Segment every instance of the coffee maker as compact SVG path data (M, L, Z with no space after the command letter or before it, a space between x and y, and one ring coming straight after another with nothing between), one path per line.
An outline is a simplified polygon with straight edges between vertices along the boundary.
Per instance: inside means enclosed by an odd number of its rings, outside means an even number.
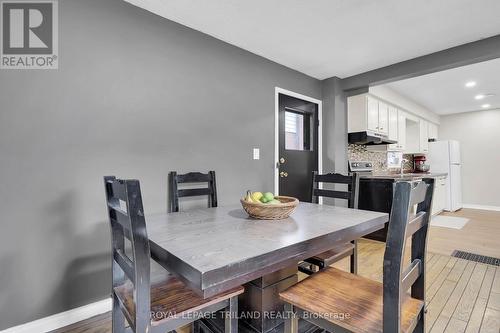
M415 172L427 172L430 170L430 166L426 164L425 165L426 160L426 156L424 155L420 155L418 156L414 156L414 168Z

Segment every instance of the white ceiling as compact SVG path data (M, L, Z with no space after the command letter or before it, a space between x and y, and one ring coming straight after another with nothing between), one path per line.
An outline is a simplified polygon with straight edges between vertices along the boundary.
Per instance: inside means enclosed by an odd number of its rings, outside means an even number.
M342 78L494 35L500 34L500 0L379 0L375 1L359 0L254 0L250 1L226 0L203 1L189 0L124 0L159 15L187 26L319 79L337 76Z
M485 110L481 106L486 103L491 105L488 109L500 108L500 59L493 60L413 78L384 85L409 98L437 114L442 115L472 111L481 110ZM481 100L476 100L475 95L495 94L495 96L485 98ZM465 87L465 84L470 81L477 81L477 86L470 88Z

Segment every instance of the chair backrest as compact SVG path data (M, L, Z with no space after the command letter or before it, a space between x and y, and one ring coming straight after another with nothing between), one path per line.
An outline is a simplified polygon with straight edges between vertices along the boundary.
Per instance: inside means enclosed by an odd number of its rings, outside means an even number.
M111 228L112 248L112 276L113 288L121 286L130 281L133 285L133 298L135 310L135 315L131 315L124 305L120 307L130 325L138 332L146 332L150 327L150 249L145 220L139 180L123 180L117 179L113 176L104 177L107 206ZM126 246L125 239L129 239L131 246L131 258L126 253ZM118 300L121 305L125 304L125 300Z
M336 173L319 174L314 170L312 178L312 197L311 202L315 203L319 203L319 197L326 197L338 199L344 199L348 201L348 208L358 208L358 198L359 178L356 172L348 176ZM342 191L330 189L319 189L319 183L340 184L348 184L348 191Z
M383 332L400 332L401 322L401 306L408 291L411 287L411 297L425 301L425 257L428 226L431 214L431 206L435 179L427 178L420 182L395 182L393 204L388 229L388 233L384 258L383 275ZM411 248L411 261L408 267L404 267L404 257L406 241L410 236L412 237ZM415 216L411 213L415 205L418 205ZM421 316L423 323L423 312ZM413 327L408 331L413 331Z
M169 173L169 212L179 212L179 198L185 197L204 196L208 196L208 208L217 207L217 192L215 171L210 171L206 174L198 172L192 172L184 174L178 174L174 171ZM197 188L190 188L180 189L178 184L187 184L189 183L207 183L207 187Z

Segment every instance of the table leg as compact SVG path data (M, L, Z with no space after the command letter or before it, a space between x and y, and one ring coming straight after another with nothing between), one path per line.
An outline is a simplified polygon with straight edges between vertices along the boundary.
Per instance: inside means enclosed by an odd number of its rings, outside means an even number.
M279 293L298 282L298 265L294 265L276 272L269 274L245 284L245 292L240 296L238 301L239 313L239 322L238 320L239 333L284 333L284 320L278 316L284 312L284 304L279 297ZM299 320L299 332L304 333L318 333L322 330L312 324L303 320ZM205 325L207 325L208 330L202 330L202 333L206 333L223 332L222 327L216 320L204 320Z
M298 266L295 265L264 276L245 284L245 292L239 298L241 320L254 329L257 333L267 333L283 323L282 314L284 310L284 305L279 297L279 293L298 282Z

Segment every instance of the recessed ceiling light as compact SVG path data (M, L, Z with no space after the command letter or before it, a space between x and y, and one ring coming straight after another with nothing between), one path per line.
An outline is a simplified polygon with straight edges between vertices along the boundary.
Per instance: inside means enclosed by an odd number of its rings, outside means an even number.
M470 88L476 86L477 83L474 81L470 81L468 82L464 85L468 88Z
M491 97L496 95L494 94L479 94L475 96L476 101L477 100L481 100L487 97Z
M488 104L484 104L480 106L483 108L488 108L492 105Z

